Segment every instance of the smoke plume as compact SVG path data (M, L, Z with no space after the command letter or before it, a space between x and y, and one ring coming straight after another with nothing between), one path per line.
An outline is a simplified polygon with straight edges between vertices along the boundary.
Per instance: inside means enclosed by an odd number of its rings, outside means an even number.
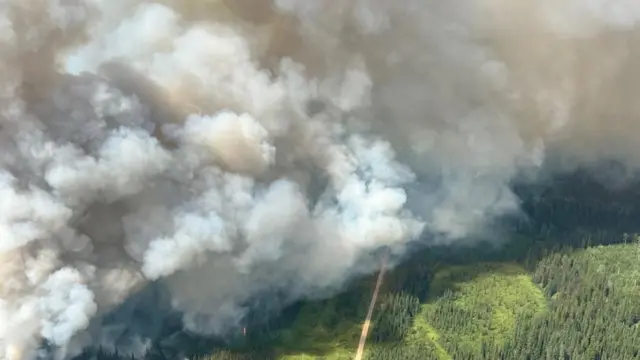
M282 291L288 301L323 296L341 288L348 279L376 268L375 251L385 247L400 256L412 243L455 242L487 233L493 220L518 211L519 201L509 187L516 177L533 181L550 172L567 171L612 160L624 165L625 172L608 182L619 184L631 179L640 166L640 100L640 7L635 0L544 0L540 1L472 0L337 0L209 0L7 0L0 4L0 360L34 359L41 344L49 344L60 359L72 356L88 345L111 340L99 319L153 281L167 288L172 308L183 315L184 328L205 334L222 333L242 320L245 302L264 291Z

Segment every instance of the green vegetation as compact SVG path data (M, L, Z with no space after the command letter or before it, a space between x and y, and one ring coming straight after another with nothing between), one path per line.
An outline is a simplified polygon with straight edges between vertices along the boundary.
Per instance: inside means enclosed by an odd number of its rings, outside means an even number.
M469 265L441 265L436 269L423 269L424 285L429 287L429 295L421 300L416 292L406 292L397 284L412 284L412 273L401 268L389 275L379 300L366 354L367 360L458 359L622 359L640 359L640 246L636 244L622 244L556 252L543 257L531 273L517 263L480 263ZM353 357L372 287L372 279L367 279L351 290L328 300L304 304L291 324L277 332L265 346L243 346L217 350L204 358L211 360L270 360L347 360ZM118 359L115 355L100 354L99 359Z
M452 353L470 355L480 357L483 345L494 347L501 346L515 329L517 318L521 316L534 316L545 311L546 301L541 291L532 281L524 269L514 264L481 264L473 266L449 268L437 273L433 281L432 290L434 294L433 300L425 305L423 315L427 323L431 324L440 333L440 343Z
M417 294L398 289L398 284L412 284L411 273L402 268L389 274L379 301L365 356L367 360L458 359L622 359L640 359L640 246L636 244L622 244L556 252L543 257L531 273L517 263L481 263L469 265L440 266L436 269L424 269L424 285L429 287L429 296L421 300ZM344 360L353 358L372 287L372 279L367 279L351 290L328 300L304 304L291 324L280 331L264 347L244 346L217 350L204 358L211 360ZM117 359L117 356L102 354L99 359Z
M282 331L277 346L281 359L292 360L323 359L331 360L350 359L355 348L360 334L360 330L357 319L360 314L350 311L353 309L360 310L367 307L361 303L356 308L348 307L338 307L338 301L341 297L323 302L309 304L303 307L291 328Z
M498 360L640 360L640 243L636 236L623 235L623 230L633 229L640 214L634 207L640 196L609 197L606 202L595 196L584 202L571 195L577 185L571 182L569 190L539 192L523 207L535 221L517 222L508 240L500 248L481 244L471 247L430 247L386 275L376 309L365 355L366 360L456 360L475 359ZM191 358L214 360L349 360L353 358L375 280L373 276L350 286L348 290L330 299L298 305L294 311L287 311L272 323L249 328L245 341L231 345L204 346L202 351L190 351ZM176 358L153 352L148 358L162 360ZM100 354L97 360L118 359L114 355Z
M640 359L639 326L640 316L640 245L620 245L619 246L597 247L571 254L555 254L542 260L533 277L544 290L549 299L549 311L545 316L537 318L526 318L519 322L515 335L502 352L505 358L564 359Z
M380 299L366 357L370 360L421 359L640 359L640 247L636 244L622 244L553 253L542 258L531 274L517 263L482 263L465 266L460 265L440 267L429 280L430 296L421 303L417 296L402 291L393 292L393 284L387 285L387 292ZM336 299L305 305L291 328L283 331L275 358L290 360L324 359L331 360L352 359L360 328L356 312L342 314L338 306L340 295ZM211 360L226 359L228 357L213 356ZM364 300L354 292L351 296Z

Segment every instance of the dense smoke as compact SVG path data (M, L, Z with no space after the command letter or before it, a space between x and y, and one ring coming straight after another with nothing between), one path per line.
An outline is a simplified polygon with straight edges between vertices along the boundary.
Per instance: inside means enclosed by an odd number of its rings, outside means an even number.
M222 333L242 320L245 302L263 291L281 291L290 300L330 295L351 278L376 268L376 251L385 248L400 256L413 243L464 241L488 232L492 220L518 211L518 200L509 187L515 177L534 181L542 175L614 160L624 164L625 172L608 181L617 184L631 178L640 165L637 137L640 129L640 7L635 0L545 0L541 1L465 0L320 0L230 1L160 0L5 0L0 7L0 360L32 359L43 342L50 345L59 359L71 356L90 344L108 345L111 339L97 320L154 280L164 285L187 330L208 334Z

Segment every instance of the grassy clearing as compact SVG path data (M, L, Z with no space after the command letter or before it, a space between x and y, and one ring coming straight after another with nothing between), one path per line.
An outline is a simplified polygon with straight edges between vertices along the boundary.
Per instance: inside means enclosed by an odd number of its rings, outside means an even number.
M520 266L510 263L486 263L469 266L446 267L437 273L432 282L430 299L422 306L402 344L370 344L368 354L374 354L398 345L420 348L428 359L448 360L452 358L447 350L462 347L467 353L480 353L483 343L501 344L514 331L518 315L543 313L546 308L546 300L540 289L532 282L529 274ZM303 360L320 359L333 360L352 359L360 331L360 323L354 319L339 319L337 310L328 304L308 304L301 312L291 329L284 332L278 351L282 360ZM459 314L460 322L445 323L438 320L444 312Z
M423 308L415 323L418 327L423 321L423 336L430 337L440 344L441 348L456 352L461 351L470 354L481 354L483 344L502 345L514 331L518 317L526 315L544 314L546 307L546 300L541 290L533 283L530 275L520 265L509 263L485 263L469 266L459 266L446 268L436 274L432 284L432 295L428 303Z

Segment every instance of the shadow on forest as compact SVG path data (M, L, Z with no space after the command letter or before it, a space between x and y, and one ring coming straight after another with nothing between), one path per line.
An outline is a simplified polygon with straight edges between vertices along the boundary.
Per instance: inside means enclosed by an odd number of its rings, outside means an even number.
M438 272L436 277L432 279L430 289L430 298L434 299L443 295L448 291L456 292L460 289L458 284L471 282L476 279L489 275L500 275L511 276L524 275L528 274L526 270L518 266L508 266L504 263L479 263L472 266L459 266L449 267L442 271Z

